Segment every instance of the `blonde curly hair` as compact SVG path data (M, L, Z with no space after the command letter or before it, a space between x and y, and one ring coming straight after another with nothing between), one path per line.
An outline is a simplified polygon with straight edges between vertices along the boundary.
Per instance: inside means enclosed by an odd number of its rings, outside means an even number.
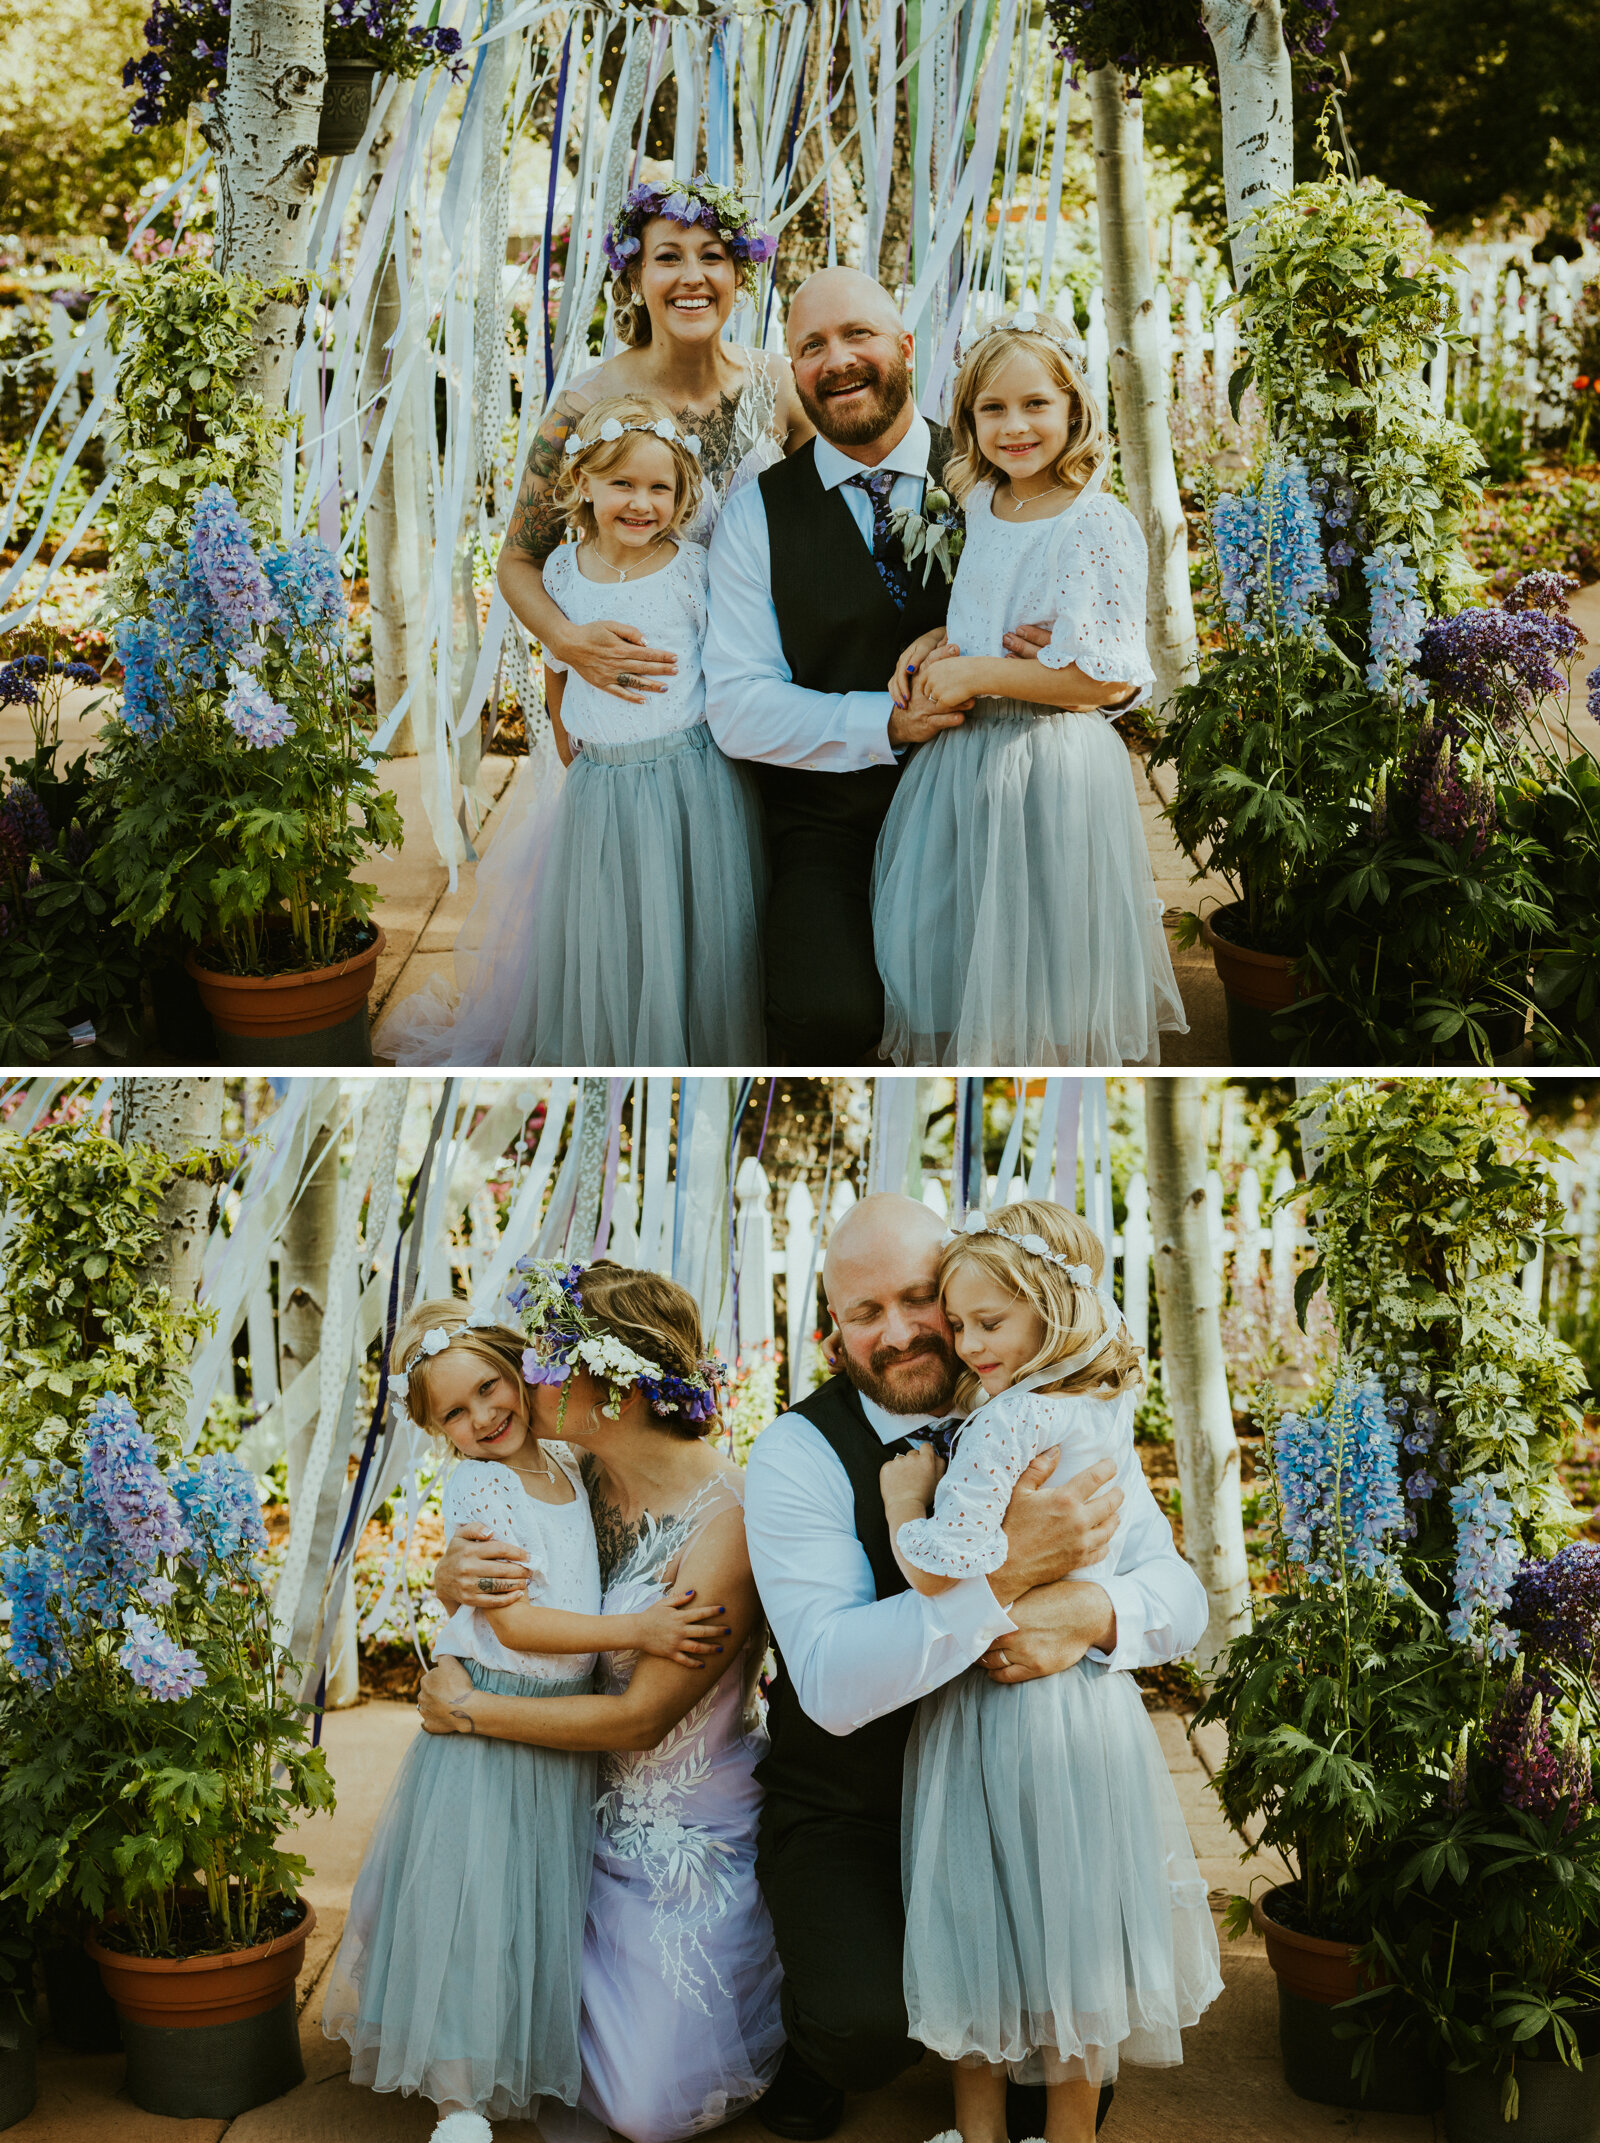
M941 1304L957 1271L980 1270L1028 1303L1041 1316L1045 1329L1039 1352L1017 1372L1017 1381L1080 1353L1110 1333L1108 1342L1076 1372L1044 1389L1058 1394L1114 1397L1143 1383L1140 1350L1097 1293L1106 1256L1098 1237L1082 1216L1050 1201L1026 1200L1005 1206L980 1234L959 1234L944 1247L939 1278ZM1071 1264L1088 1266L1094 1285L1086 1287L1073 1282L1061 1267L1023 1248L1018 1238L1034 1233ZM957 1403L973 1404L979 1380L968 1370L957 1385Z
M1020 353L1037 357L1070 403L1067 440L1052 472L1055 483L1079 488L1108 456L1108 444L1102 415L1071 356L1058 342L1046 334L1002 326L985 334L962 363L955 380L949 425L953 446L944 468L944 486L960 502L981 482L999 474L978 446L974 405L1010 359ZM1052 318L1052 323L1064 337L1070 330Z
M669 452L674 465L676 485L673 514L663 534L675 535L695 516L704 490L699 461L686 445L674 414L658 399L640 394L601 398L585 411L577 429L578 449L566 454L551 491L553 503L583 540L593 540L597 532L593 508L579 489L581 479L605 476L622 467L646 433L634 428L609 439L601 437L602 427L612 419L625 426L652 426L664 421L674 426L674 436L657 440Z

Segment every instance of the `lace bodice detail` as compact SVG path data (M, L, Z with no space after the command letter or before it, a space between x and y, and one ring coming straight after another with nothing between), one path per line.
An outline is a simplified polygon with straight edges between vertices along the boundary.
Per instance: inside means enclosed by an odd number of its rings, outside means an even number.
M446 1537L465 1524L483 1525L524 1550L533 1570L526 1597L542 1606L592 1616L602 1611L599 1566L589 1499L567 1446L544 1440L539 1448L576 1490L573 1502L559 1505L542 1502L526 1493L510 1468L493 1461L461 1460L448 1479L441 1502ZM495 1634L493 1615L461 1606L444 1622L434 1645L435 1654L474 1659L485 1667L534 1677L566 1680L592 1669L594 1654L543 1655L511 1650Z
M990 511L995 485L980 483L965 501L965 538L953 585L947 623L948 636L968 657L1004 657L1003 635L1024 623L1050 623L1053 638L1037 659L1054 668L1075 664L1093 679L1139 684L1142 699L1155 680L1145 644L1147 557L1143 536L1130 510L1100 490L1095 477L1059 516L1039 522L1003 523Z
M544 568L545 590L569 619L581 623L610 620L637 627L648 645L677 654L678 668L663 693L647 693L638 705L590 685L577 673L569 671L561 708L562 724L574 740L608 744L634 743L675 734L704 719L705 695L701 656L707 621L707 565L705 549L692 542L680 540L674 560L656 572L620 583L588 580L579 569L576 543L565 542L551 555ZM551 668L564 667L545 654Z
M782 457L783 443L776 430L778 372L762 353L746 349L740 352L746 376L736 394L722 396L717 410L707 413L691 411L674 412L687 429L696 430L701 441L699 458L706 493L695 519L685 531L690 541L706 546L721 505L730 493ZM603 378L606 367L600 365L573 383L570 393L586 407L612 390Z
M1012 1388L981 1405L962 1426L949 1465L936 1490L932 1517L903 1524L896 1538L906 1560L932 1574L958 1579L991 1573L1003 1565L1007 1550L1003 1521L1013 1488L1032 1458L1053 1445L1061 1446L1055 1474L1065 1480L1102 1458L1138 1463L1133 1445L1134 1391L1109 1400L1086 1394L1046 1394L1035 1389Z

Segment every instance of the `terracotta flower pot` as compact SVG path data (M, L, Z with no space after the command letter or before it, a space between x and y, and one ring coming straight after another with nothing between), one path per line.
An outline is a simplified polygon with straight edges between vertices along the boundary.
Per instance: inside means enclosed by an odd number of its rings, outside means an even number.
M107 1948L91 1933L85 1943L124 2022L183 2029L240 2021L266 2012L291 1993L304 1960L306 1939L317 1923L314 1908L305 1901L299 1926L251 1947L188 1958L146 1958Z
M204 966L192 952L185 964L212 1019L220 1061L257 1064L366 1064L371 1062L366 1010L378 959L387 942L382 928L374 926L373 942L362 951L329 967L272 976L245 976L221 973Z
M1313 1937L1279 1924L1264 1908L1266 1902L1280 1894L1276 1889L1252 1900L1252 1925L1264 1939L1268 1960L1281 1986L1297 1997L1324 2005L1333 2005L1353 1998L1362 1989L1352 1961L1350 1944Z
M375 77L378 71L368 62L328 62L316 145L319 156L352 155L360 146L370 115Z
M1294 956L1260 952L1237 943L1214 929L1212 916L1202 918L1201 935L1211 954L1226 997L1230 1054L1235 1064L1268 1064L1281 1061L1282 1049L1271 1040L1272 1020L1301 995L1301 982L1291 971ZM1217 913L1235 915L1240 911L1237 902Z

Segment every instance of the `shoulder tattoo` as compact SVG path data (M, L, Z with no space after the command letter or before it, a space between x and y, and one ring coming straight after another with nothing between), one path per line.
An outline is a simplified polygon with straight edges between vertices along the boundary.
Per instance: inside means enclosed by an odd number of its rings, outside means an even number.
M553 503L554 484L563 464L565 441L576 429L583 412L580 404L563 392L547 412L531 444L504 541L506 547L526 553L540 564L557 548L565 532L565 518Z

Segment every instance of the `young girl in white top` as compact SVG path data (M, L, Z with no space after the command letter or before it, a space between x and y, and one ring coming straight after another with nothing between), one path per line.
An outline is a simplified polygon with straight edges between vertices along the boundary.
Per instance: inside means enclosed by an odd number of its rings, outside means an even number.
M1182 2060L1180 2035L1221 1992L1216 1938L1201 1877L1159 1744L1132 1676L1085 1659L1067 1672L1008 1686L975 1667L922 1701L906 1752L905 1987L911 2035L954 2064L956 2127L938 2143L1006 2143L1006 2078L1046 2086L1046 2143L1092 2143L1100 2085L1116 2076L1119 2057L1163 2066ZM1108 1456L1122 1485L1139 1469L1131 1428L1140 1370L1114 1301L1097 1289L1104 1253L1085 1221L1053 1203L1020 1202L989 1226L980 1213L946 1243L940 1295L977 1409L962 1427L947 1470L927 1446L885 1465L881 1489L899 1566L915 1590L931 1595L1005 1561L1004 1513L1017 1480L1038 1452L1057 1445L1062 1478Z
M435 2143L490 2143L489 2117L535 2118L542 2099L574 2107L579 2093L579 1972L594 1842L595 1758L506 1741L418 1733L396 1779L359 1874L324 2008L323 2030L350 2043L353 2081L433 2098L440 2114ZM476 1687L521 1697L588 1693L599 1649L626 1646L690 1666L715 1649L717 1611L680 1594L629 1616L601 1616L601 1584L589 1502L567 1447L532 1434L519 1333L468 1317L460 1300L422 1302L399 1327L391 1353L391 1376L413 1418L462 1453L442 1499L445 1530L479 1522L523 1549L533 1569L526 1602L494 1614L459 1608L440 1630L434 1654L460 1657Z
M873 882L874 942L886 992L884 1055L899 1063L1156 1064L1161 1030L1186 1031L1126 751L1109 718L1144 700L1154 679L1145 649L1146 549L1134 516L1099 489L1108 455L1100 416L1079 373L1071 331L1048 315L1016 313L991 326L966 353L955 384L945 484L964 505L966 526L945 626L906 648L890 690L899 705L969 713L913 755L880 835ZM1052 640L1035 661L1007 657L1002 636L1030 620L1052 623Z

